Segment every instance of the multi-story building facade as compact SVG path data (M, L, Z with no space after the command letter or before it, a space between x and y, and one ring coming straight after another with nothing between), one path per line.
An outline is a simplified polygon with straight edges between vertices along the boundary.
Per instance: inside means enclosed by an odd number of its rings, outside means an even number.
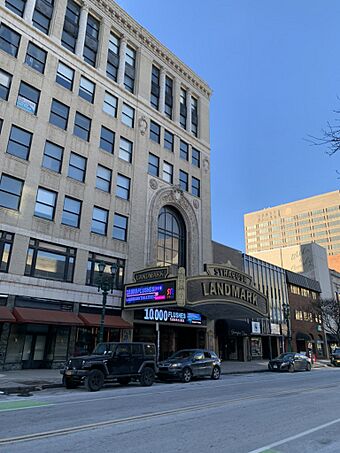
M131 281L133 271L150 266L185 267L188 276L202 273L204 262L211 262L209 101L211 90L197 75L112 1L34 0L0 0L0 363L0 367L58 366L71 352L89 350L94 344L98 329L102 299L96 288L99 262L105 262L107 274L113 264L117 269L113 294L108 297L104 336L107 340L132 339L132 313L121 316L122 283Z
M340 271L340 191L336 191L293 202L288 203L246 214L244 218L246 252L250 254L278 248L288 247L294 245L301 245L313 242L317 243L327 250L328 260L330 268Z

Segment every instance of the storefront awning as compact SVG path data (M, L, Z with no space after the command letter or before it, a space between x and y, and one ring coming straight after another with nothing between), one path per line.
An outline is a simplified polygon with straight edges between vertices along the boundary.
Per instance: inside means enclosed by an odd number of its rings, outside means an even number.
M124 320L119 316L109 315L105 315L104 322L104 326L111 328L128 329L132 329L132 327L129 323ZM100 326L100 315L91 313L79 313L79 316L85 325L97 327Z
M6 307L0 306L0 322L15 322L16 320L14 316L12 314L10 310Z
M83 321L73 312L50 310L41 309L21 308L15 308L13 313L18 323L22 323L45 324L62 325L73 326L80 326L84 325Z

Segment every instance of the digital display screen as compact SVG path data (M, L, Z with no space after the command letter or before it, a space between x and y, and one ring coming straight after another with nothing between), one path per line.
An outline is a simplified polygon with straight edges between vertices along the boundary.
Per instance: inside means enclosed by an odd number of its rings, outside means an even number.
M172 302L176 301L176 280L170 280L157 283L128 287L125 288L124 299L124 304L126 307L136 305L147 304L151 302L162 303Z
M149 321L160 321L164 322L185 324L198 325L202 325L202 318L201 314L194 313L190 313L174 310L169 309L153 308L144 308L144 315L143 319Z

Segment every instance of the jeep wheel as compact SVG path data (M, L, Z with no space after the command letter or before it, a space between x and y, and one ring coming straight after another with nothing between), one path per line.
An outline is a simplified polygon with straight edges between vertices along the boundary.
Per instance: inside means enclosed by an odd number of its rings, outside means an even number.
M94 369L90 371L88 375L85 379L85 384L86 388L90 391L97 391L101 389L103 387L104 383L104 376L103 372L97 369Z
M190 382L192 377L192 373L190 369L188 368L184 368L182 372L181 381L184 383L188 383Z
M129 377L126 377L122 378L118 378L118 382L119 384L124 386L128 385L131 379Z
M155 373L153 369L149 367L147 367L143 369L140 376L140 382L142 386L150 386L154 383L155 377Z
M74 389L78 387L79 386L79 382L75 382L72 378L66 377L65 377L63 381L63 383L66 389Z
M211 377L211 379L216 380L218 380L220 377L221 371L220 373L220 368L217 366L216 365L213 369Z

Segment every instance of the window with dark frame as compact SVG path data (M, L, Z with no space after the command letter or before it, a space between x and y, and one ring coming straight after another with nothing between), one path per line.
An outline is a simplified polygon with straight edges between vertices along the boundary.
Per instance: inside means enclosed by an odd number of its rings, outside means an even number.
M120 290L123 288L124 278L125 264L125 260L118 258L101 255L91 252L89 252L88 263L87 267L86 280L86 285L93 286L97 286L97 281L99 277L99 263L103 262L105 263L104 274L111 277L111 268L112 264L116 264L117 270L114 282L114 289Z
M196 166L196 167L200 168L201 157L200 153L201 152L194 148L192 148L192 165Z
M94 206L93 211L91 228L91 232L97 234L106 236L105 235L107 234L108 216L108 211L105 209Z
M0 49L11 55L16 58L18 53L18 50L20 45L21 35L16 32L9 27L8 28L5 24L1 23L0 26Z
M14 238L14 234L4 231L0 231L0 272L2 272L7 273L9 268L10 261Z
M106 73L108 77L116 82L117 82L118 71L119 63L119 53L120 41L118 37L112 33L110 35L108 50L107 65Z
M188 173L187 173L182 170L180 170L179 173L179 182L180 188L184 191L188 191Z
M76 255L76 249L56 244L46 242L31 238L29 244L26 262L25 272L25 276L59 281L72 282Z
M40 90L39 90L24 82L21 82L20 85L17 99L16 104L17 107L29 113L36 115L39 103L40 95Z
M134 126L135 111L132 107L125 103L123 103L122 108L122 117L121 119L122 123L131 128L135 127Z
M21 200L22 192L24 181L19 179L3 173L0 179L0 206L10 209L19 210Z
M68 0L67 5L64 23L61 41L62 46L66 48L75 54L76 45L79 31L79 26L81 6L76 3L72 0Z
M64 130L66 130L68 125L69 109L71 109L66 105L55 99L52 100L49 122L52 124Z
M33 42L29 42L25 58L25 63L32 68L41 73L44 74L47 55L47 52L42 49L34 44Z
M185 160L188 161L189 157L189 145L185 142L181 140L180 143L180 158Z
M87 164L87 159L84 157L77 154L73 152L71 152L70 156L68 173L68 177L69 177L78 181L83 182L85 181L86 170Z
M104 126L102 126L101 129L100 144L100 148L105 151L111 154L115 153L114 152L114 149L115 133Z
M129 46L126 47L125 64L124 85L126 90L132 93L134 92L135 75L136 53L134 49L133 49Z
M181 88L180 93L180 124L182 128L186 129L187 121L187 92L185 89Z
M119 157L121 159L127 162L131 163L132 161L133 143L126 139L122 137L120 137Z
M196 98L192 97L191 98L191 131L196 138L198 135L198 101Z
M26 4L26 0L5 0L5 7L12 11L14 13L21 17L23 17Z
M100 22L92 16L93 15L88 14L87 24L85 38L83 53L84 61L94 67L96 66L97 53L98 49L98 45L100 26Z
M35 206L34 215L38 217L53 221L54 219L56 207L57 197L57 193L51 190L42 187L38 187Z
M33 26L41 31L46 34L49 34L49 32L52 16L53 14L54 0L37 0L35 3L35 8L33 14L32 20Z
M123 199L128 200L129 200L130 196L130 188L131 182L130 178L120 174L117 175L116 190L116 196Z
M115 239L121 240L122 241L126 241L127 239L128 218L115 212L114 216L114 220L112 237Z
M74 126L73 134L78 137L86 141L89 141L90 139L91 123L91 119L87 117L79 112L76 112Z
M0 99L7 101L8 99L9 94L12 80L12 75L0 69Z
M174 135L165 129L164 132L164 148L168 149L169 151L173 152L174 144Z
M172 119L173 109L173 80L170 78L166 76L165 83L165 103L164 112L166 116L170 119Z
M75 71L61 62L59 62L56 75L56 83L71 91L73 90L73 84Z
M93 103L94 101L95 89L95 85L92 81L82 76L81 75L79 87L79 93L78 91L79 96L88 102Z
M157 258L157 266L163 266L174 265L180 267L186 267L186 231L185 224L181 215L173 208L169 206L165 206L161 208L158 218Z
M158 157L151 153L149 153L148 168L148 172L150 175L158 177L159 175L159 157Z
M0 118L0 135L2 131L3 122L3 119Z
M65 196L64 201L64 205L62 215L62 219L61 223L65 225L70 226L75 228L79 228L80 222L81 211L82 203L81 201L68 196Z
M32 141L33 134L30 132L16 126L12 125L9 139L6 152L10 154L25 160L28 160Z
M48 169L57 173L61 173L61 171L63 156L64 148L56 144L46 140L44 151L42 166Z
M173 165L165 161L163 163L163 180L171 184L173 183Z
M197 196L195 197L200 197L200 180L194 177L192 177L192 195Z
M112 172L111 170L103 166L98 164L97 168L96 179L96 188L105 192L111 193L111 188Z
M159 108L160 86L160 69L152 64L151 86L151 90L150 103L152 107L154 107L157 111Z
M117 97L114 96L107 92L105 92L105 94L103 106L103 111L109 115L115 118L116 118L117 114L117 107L118 101Z
M150 139L159 144L160 142L160 135L161 129L159 125L153 121L150 121Z

